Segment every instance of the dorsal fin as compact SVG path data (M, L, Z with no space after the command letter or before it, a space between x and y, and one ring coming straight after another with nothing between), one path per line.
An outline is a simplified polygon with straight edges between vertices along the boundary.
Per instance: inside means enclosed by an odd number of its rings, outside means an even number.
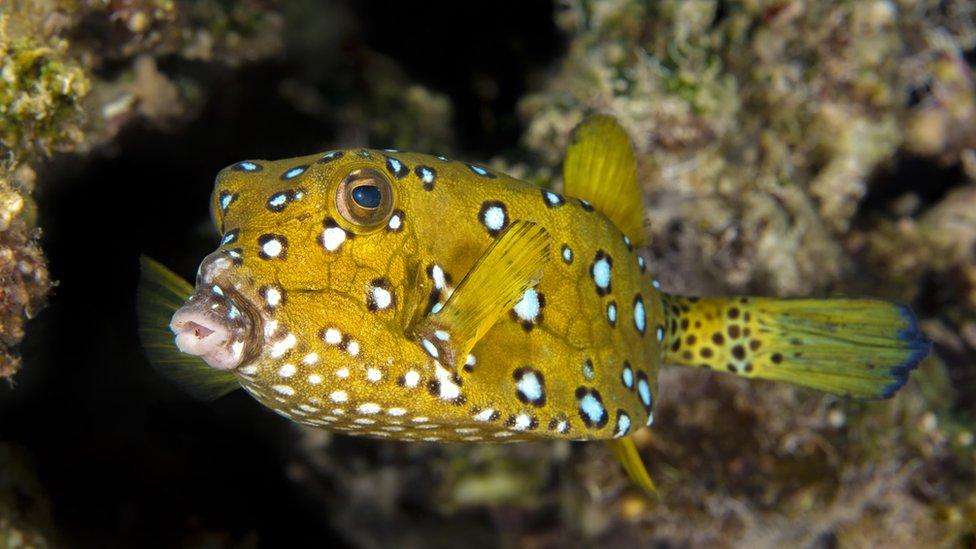
M591 205L608 217L621 231L638 245L646 239L643 224L643 195L637 183L636 162L629 137L614 117L607 115L596 115L588 118L575 128L564 160L563 171L565 194L588 201Z

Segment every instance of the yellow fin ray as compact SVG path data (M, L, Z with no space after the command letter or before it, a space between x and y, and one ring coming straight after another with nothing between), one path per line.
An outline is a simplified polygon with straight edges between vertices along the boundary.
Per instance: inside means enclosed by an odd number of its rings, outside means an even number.
M621 464L631 480L637 485L649 496L656 499L659 495L657 489L645 467L643 462L631 437L623 437L625 438L612 439L607 441L615 456Z
M150 363L161 373L194 397L205 400L214 400L240 387L235 374L214 369L198 357L182 353L177 348L169 324L173 313L182 306L193 290L191 285L161 264L145 256L140 256L141 274L137 292L137 311L140 339Z
M628 135L612 115L596 115L586 119L574 130L563 165L564 191L567 195L588 201L595 208L605 215L638 246L645 240L643 216L643 196L637 182L636 161Z
M412 332L423 341L426 348L437 348L436 356L443 366L457 367L475 345L502 316L506 314L525 291L537 283L550 256L550 236L544 228L532 222L514 221L487 249L468 272L440 311L427 315Z

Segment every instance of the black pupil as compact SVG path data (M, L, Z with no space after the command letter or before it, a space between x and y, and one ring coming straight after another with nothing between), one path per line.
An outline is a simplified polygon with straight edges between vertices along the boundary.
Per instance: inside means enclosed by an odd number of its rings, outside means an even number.
M381 193L378 187L373 185L362 185L355 188L352 192L352 198L360 207L373 209L379 207L381 200Z

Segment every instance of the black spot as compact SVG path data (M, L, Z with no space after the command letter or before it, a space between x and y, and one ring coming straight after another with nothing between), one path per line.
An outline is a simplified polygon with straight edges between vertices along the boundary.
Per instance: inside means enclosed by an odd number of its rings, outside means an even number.
M753 371L753 366L751 363L747 363L744 368L745 372L749 373Z
M513 373L513 378L516 383L516 396L523 404L530 404L537 407L543 407L546 401L546 392L544 375L539 371L527 366L516 369ZM525 377L530 375L534 375L539 384L540 389L540 393L538 397L532 398L521 390L518 385Z
M580 205L582 209L588 212L591 212L596 211L595 210L592 205L588 202L584 200L580 199L578 199Z
M735 319L739 317L740 312L738 308L734 307L733 307L729 309L727 314L730 319Z
M332 151L322 155L322 157L316 163L328 163L342 157L344 153L343 151Z
M707 347L702 347L699 352L702 358L710 358L713 356L713 352L711 348Z
M732 325L727 328L728 336L733 339L736 339L740 337L740 328L736 325Z
M395 209L391 214L390 220L394 218L392 217L398 216L399 222L398 226L394 228L387 223L386 228L387 232L395 233L402 232L405 221L405 213L399 209Z
M712 341L717 345L723 345L724 343L724 337L722 333L717 332L715 333L714 333L712 337Z
M693 335L688 335L686 338L686 344L689 345L693 345L695 344L697 340L696 336L692 334Z
M681 329L686 331L689 327L689 320L685 318L681 320L680 325Z
M755 351L759 349L762 343L758 340L752 340L749 342L749 346L750 350Z
M737 373L737 369L736 368L733 364L730 363L726 365L728 371L732 373Z
M491 200L483 202L483 203L479 212L478 219L488 232L490 236L494 237L501 233L509 224L509 220L506 207L502 202ZM502 213L502 223L500 227L490 228L486 218L487 213L494 208L500 209Z
M565 199L560 195L551 191L544 189L540 189L544 202L548 208L552 209L561 206L565 203Z
M414 171L417 177L421 180L423 187L426 191L431 191L434 187L436 180L437 174L434 168L424 165L419 165L415 167Z
M409 169L401 160L391 157L386 157L386 166L389 172L398 179L401 179L409 173Z
M485 178L492 179L496 178L496 175L487 169L478 165L472 164L466 164L469 169L475 174Z
M390 282L385 278L377 278L370 282L370 284L366 291L366 302L368 310L374 312L381 309L379 305L375 300L374 289L379 288L387 291L390 295L390 303L382 310L391 310L395 309L396 301L396 296Z
M782 362L783 358L782 354L778 353L774 353L771 357L771 361L776 364L778 364Z
M731 350L733 357L739 360L743 360L745 357L745 349L740 345L736 345Z
M281 174L280 177L281 180L291 180L301 175L307 171L309 165L305 164L306 165L301 165L290 168Z
M288 243L287 238L281 235L268 233L260 236L257 240L259 247L259 257L266 260L275 259L284 260L287 256ZM264 246L273 241L277 241L280 245L280 252L275 255L269 255L264 251Z
M441 290L435 288L431 292L428 298L427 306L425 312L426 314L430 314L435 306L440 302Z

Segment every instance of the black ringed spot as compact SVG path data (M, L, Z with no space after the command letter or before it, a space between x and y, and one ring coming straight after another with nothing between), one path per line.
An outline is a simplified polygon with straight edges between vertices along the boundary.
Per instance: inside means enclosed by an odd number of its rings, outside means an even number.
M263 171L263 167L262 165L252 161L243 161L235 164L230 168L235 171L252 172L250 173Z
M466 164L469 169L475 174L486 178L493 179L497 176L487 169L481 166L474 164Z
M259 257L266 260L277 259L284 260L287 256L288 241L286 236L269 233L259 236L257 240L259 247Z
M306 164L304 165L295 166L287 170L281 174L280 179L283 180L291 180L303 174L310 166Z
M422 183L423 187L426 191L431 191L434 187L437 176L436 170L434 168L424 165L417 165L414 170L415 173Z
M399 159L392 157L386 157L386 166L388 171L398 179L401 179L409 173L409 168L402 163Z
M343 151L333 151L323 154L316 163L328 163L333 161L342 157L344 153Z
M509 222L506 205L500 201L490 200L483 202L478 216L479 221L486 229L490 236L494 237L497 236L508 226Z

